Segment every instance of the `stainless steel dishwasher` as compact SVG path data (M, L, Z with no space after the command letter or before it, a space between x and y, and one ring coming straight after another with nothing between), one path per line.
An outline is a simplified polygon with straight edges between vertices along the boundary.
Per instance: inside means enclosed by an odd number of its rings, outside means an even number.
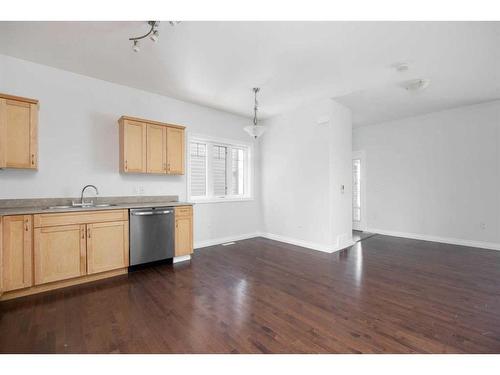
M130 265L132 266L166 259L174 257L174 244L175 226L174 209L171 207L157 207L153 208L130 209L129 226L130 224Z

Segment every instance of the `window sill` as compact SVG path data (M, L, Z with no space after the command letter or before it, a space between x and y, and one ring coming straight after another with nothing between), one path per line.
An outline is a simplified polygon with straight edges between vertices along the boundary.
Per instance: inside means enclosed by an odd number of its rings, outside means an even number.
M235 202L245 202L252 201L255 199L251 197L246 197L244 198L218 198L198 199L192 199L188 200L189 203L198 204L216 203Z

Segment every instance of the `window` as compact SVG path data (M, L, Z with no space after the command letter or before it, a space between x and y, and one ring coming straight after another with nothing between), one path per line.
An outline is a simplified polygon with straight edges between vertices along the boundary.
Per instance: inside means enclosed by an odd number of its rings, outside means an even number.
M192 142L190 145L190 157L191 187L191 196L197 197L206 195L207 189L207 145L202 143Z
M201 202L236 200L247 199L251 198L250 180L251 176L250 159L250 146L238 144L232 142L192 137L189 142L188 181L188 196L190 200Z

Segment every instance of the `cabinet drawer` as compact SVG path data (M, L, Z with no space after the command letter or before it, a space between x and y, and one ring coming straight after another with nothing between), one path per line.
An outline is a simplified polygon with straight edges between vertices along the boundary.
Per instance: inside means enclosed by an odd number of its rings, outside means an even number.
M188 216L192 216L192 206L181 206L179 207L175 207L175 216L177 217Z
M55 226L94 223L118 221L128 221L128 210L108 210L104 211L71 212L61 213L51 213L34 215L34 228Z

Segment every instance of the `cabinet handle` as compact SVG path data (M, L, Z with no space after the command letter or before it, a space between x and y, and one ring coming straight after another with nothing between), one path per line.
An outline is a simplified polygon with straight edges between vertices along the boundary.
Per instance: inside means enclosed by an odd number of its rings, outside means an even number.
M31 164L34 165L35 165L35 155L33 154L31 154Z
M128 164L126 159L125 162L125 170L128 170Z
M28 233L29 229L29 221L27 220L25 220L25 231L27 231Z
M91 236L91 231L89 227L87 230L88 237L90 240Z

